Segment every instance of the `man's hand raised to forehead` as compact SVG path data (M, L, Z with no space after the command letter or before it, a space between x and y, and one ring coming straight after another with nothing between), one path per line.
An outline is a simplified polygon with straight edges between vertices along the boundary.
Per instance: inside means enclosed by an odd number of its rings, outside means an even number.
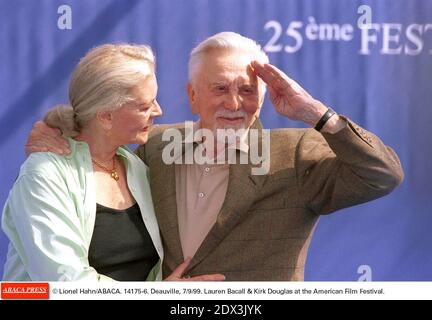
M296 121L302 121L313 127L314 127L328 109L324 104L314 98L296 82L290 78L281 70L270 64L262 64L254 60L251 64L255 74L263 80L267 85L270 100L278 113ZM341 123L335 128L332 127L340 120L337 115L325 126L323 131L333 132L332 133L339 131L343 127ZM337 131L332 129L339 129Z
M34 124L25 146L25 151L27 155L29 155L34 152L52 152L58 154L69 154L70 150L68 141L61 136L61 131L58 129L49 127L45 122L39 121Z

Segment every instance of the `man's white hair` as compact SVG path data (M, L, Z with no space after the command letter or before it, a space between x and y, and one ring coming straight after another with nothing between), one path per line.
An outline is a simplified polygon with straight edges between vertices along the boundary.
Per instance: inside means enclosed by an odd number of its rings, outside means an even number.
M251 60L256 60L261 63L268 63L269 59L266 53L262 50L261 46L251 39L245 37L237 33L231 32L221 32L206 39L191 51L189 62L189 80L192 84L196 76L205 54L217 50L238 51L251 55Z

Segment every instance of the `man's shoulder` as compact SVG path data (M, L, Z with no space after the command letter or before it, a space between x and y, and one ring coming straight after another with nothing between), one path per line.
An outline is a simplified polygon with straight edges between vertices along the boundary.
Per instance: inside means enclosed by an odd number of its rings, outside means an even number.
M147 147L151 147L152 146L157 145L163 141L162 139L163 133L167 131L167 130L176 129L180 130L182 132L184 131L185 125L184 123L175 123L173 124L161 124L153 125L152 128L149 133L149 137L147 143L146 142Z
M151 129L149 134L149 138L151 138L155 136L163 134L163 132L167 130L168 129L184 129L185 125L184 121L180 123L166 124L161 124L153 125Z
M135 152L140 158L146 162L145 160L147 156L146 155L153 153L162 148L167 142L162 139L164 132L171 129L177 129L181 131L179 132L184 132L185 124L183 123L176 123L172 124L161 124L153 125L149 133L149 136L147 141L144 145L140 145Z

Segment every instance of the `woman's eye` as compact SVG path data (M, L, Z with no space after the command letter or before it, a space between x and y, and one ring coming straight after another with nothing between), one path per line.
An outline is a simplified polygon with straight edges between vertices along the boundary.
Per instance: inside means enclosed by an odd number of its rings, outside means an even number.
M138 111L143 112L147 111L149 108L149 106L147 105L141 105L138 107Z

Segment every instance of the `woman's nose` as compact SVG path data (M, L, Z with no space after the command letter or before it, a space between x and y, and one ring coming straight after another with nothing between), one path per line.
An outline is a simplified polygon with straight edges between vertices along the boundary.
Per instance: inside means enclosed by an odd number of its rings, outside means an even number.
M154 111L152 112L152 116L154 117L158 117L162 115L163 113L161 108L158 102L157 101L156 99L154 102Z

